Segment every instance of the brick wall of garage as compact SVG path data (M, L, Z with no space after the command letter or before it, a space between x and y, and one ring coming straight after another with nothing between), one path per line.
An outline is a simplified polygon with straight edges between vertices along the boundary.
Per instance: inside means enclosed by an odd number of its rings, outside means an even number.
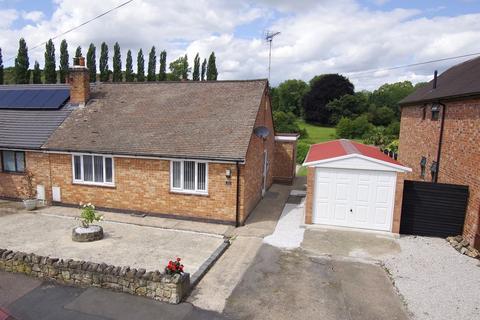
M36 191L36 185L42 185L45 187L46 199L49 199L51 190L49 182L50 182L49 175L49 158L48 154L40 152L31 152L27 151L25 154L25 166L33 175L33 184ZM1 172L1 168L3 168L0 156L0 197L18 199L24 198L26 194L26 181L23 173L17 173Z
M307 191L305 203L305 223L308 224L312 224L313 222L313 202L315 183L315 172L316 168L314 167L308 167L307 170Z
M176 215L187 217L225 221L234 223L236 218L236 173L234 164L208 163L208 195L198 195L175 193L170 191L170 161L164 160L114 157L115 181L115 187L108 187L90 186L72 183L72 156L67 154L50 154L51 166L52 186L61 187L61 197L62 203L67 204L77 205L81 202L90 202L99 207L139 211L143 212ZM231 184L227 184L225 174L227 168L232 170Z
M447 106L438 178L438 183L444 183L464 185L468 185L470 194L463 234L473 245L476 233L480 233L479 226L480 204L480 168L479 164L480 156L480 98L457 101L444 102ZM436 161L442 114L437 121L431 119L431 104L426 106L426 119L422 120L422 109L425 105L403 106L402 111L399 150L399 159L401 163L413 169L411 173L399 175L403 179L422 181L420 174L420 159L424 155L427 159L426 181L431 181L430 168L432 161ZM401 197L396 198L396 209L401 210Z
M274 153L273 176L274 181L289 183L291 183L295 177L296 145L296 141L280 141L276 140L275 143Z

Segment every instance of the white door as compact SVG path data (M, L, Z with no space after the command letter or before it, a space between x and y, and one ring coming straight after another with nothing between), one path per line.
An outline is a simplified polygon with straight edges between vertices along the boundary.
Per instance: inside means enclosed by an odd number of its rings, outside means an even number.
M313 210L313 223L347 227L370 229L374 230L391 231L395 190L396 176L395 172L360 170L316 168Z

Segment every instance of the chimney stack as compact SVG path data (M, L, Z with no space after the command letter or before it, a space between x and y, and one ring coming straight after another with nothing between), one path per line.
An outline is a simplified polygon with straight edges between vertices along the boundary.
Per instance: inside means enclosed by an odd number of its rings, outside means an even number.
M437 87L437 82L438 72L436 69L434 73L433 85L433 89L436 89Z
M73 67L69 71L68 82L70 86L70 103L84 105L86 104L88 100L90 95L89 72L85 65L85 58L81 56L79 57L73 58Z

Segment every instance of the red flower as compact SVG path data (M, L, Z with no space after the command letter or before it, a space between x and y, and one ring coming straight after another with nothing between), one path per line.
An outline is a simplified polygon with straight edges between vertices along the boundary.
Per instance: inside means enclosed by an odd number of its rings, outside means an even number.
M177 257L176 261L177 260L179 263L181 260L181 258Z

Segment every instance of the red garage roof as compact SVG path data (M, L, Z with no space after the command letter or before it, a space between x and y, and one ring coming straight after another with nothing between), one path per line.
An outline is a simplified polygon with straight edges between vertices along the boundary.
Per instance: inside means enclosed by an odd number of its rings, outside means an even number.
M331 159L354 154L365 156L374 159L390 163L396 165L402 166L402 164L386 155L377 148L375 147L344 139L340 139L323 143L312 145L305 160L305 164L324 160Z

